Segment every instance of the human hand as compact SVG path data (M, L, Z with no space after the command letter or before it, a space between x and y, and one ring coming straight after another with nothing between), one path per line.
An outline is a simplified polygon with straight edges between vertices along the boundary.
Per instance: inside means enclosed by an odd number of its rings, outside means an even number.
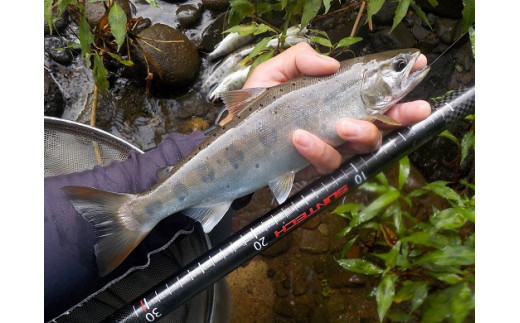
M396 127L378 122L373 122L344 118L337 121L336 129L339 137L346 141L343 145L335 148L329 145L311 133L300 129L294 132L292 139L295 147L311 164L296 175L296 180L307 180L333 171L338 168L343 160L343 155L361 154L370 152L378 149L382 141L382 135L380 129L391 129ZM300 75L321 76L332 74L338 70L340 66L338 61L330 57L317 53L308 43L300 43L256 67L242 88L270 87L290 80ZM385 114L399 122L404 126L421 121L430 115L431 111L430 104L422 99L413 102L399 103L390 108ZM425 66L427 62L426 57L421 54L412 70L417 70Z

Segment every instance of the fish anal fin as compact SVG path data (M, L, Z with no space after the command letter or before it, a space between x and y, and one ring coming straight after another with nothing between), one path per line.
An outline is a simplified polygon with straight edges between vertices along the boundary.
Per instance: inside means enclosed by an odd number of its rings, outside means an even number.
M211 231L227 212L232 204L232 201L225 201L225 202L209 205L202 205L194 207L181 211L186 215L192 219L201 223L203 228L206 233Z
M241 111L253 100L263 93L267 88L247 88L249 89L244 89L225 92L221 93L221 97L227 108L230 116L233 117Z
M132 210L131 208L122 207L134 198L134 194L124 194L109 192L87 187L66 186L61 188L67 196L78 213L93 226L95 239L94 249L97 263L99 276L102 277L113 271L149 233L145 227L136 227L136 222L125 221L125 219L132 217L132 214L126 214Z
M273 194L277 200L279 204L283 203L289 195L294 181L295 173L291 172L275 179L269 182L269 186Z
M402 124L396 120L392 118L382 114L375 114L371 116L376 120L378 120L386 124L398 126L401 126Z

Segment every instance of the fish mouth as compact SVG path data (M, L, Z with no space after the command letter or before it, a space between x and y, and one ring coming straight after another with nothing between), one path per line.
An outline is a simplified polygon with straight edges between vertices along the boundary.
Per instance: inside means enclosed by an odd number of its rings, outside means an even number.
M417 85L421 82L428 73L430 69L430 65L427 65L417 71L411 72L412 68L417 61L420 55L420 51L417 51L412 54L412 58L410 62L406 68L406 72L402 74L404 79L402 83L404 86L405 91L410 91Z

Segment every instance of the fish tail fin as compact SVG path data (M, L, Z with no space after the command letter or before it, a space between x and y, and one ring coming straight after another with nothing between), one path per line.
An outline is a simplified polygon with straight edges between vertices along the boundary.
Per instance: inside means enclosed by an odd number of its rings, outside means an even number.
M113 271L131 252L144 238L149 232L144 228L136 227L137 222L133 221L130 223L132 207L125 207L136 195L109 192L87 187L66 186L61 188L65 193L76 210L82 217L93 225L95 237L95 245L94 247L98 269L99 276L102 277Z

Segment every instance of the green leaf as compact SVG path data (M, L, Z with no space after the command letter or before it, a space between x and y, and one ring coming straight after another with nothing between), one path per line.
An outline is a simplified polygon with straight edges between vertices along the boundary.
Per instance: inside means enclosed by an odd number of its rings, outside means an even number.
M399 3L395 11L394 16L393 24L391 29L390 32L392 32L395 28L407 14L410 3L410 0L399 0Z
M450 140L456 144L457 145L459 145L459 141L449 130L445 130L437 136L442 137Z
M52 12L53 0L44 0L44 18L49 28L50 32L51 36L52 35L53 25L52 18Z
M253 17L255 10L254 4L247 0L230 0L230 9L228 21L229 26L234 26L241 22L245 17Z
M438 5L438 1L436 0L428 0L429 4L434 7Z
M252 72L256 66L257 66L263 62L266 61L274 56L274 50L272 47L271 49L264 53L258 56L255 60L251 65L251 66L248 77Z
M461 28L460 30L461 34L465 32L474 24L475 20L475 1L473 0L463 0L464 7L462 11L462 17Z
M124 43L126 36L126 28L127 18L125 13L123 9L119 6L117 2L114 2L109 12L108 20L109 22L111 32L115 39L117 44L117 51L119 51L121 47Z
M276 31L272 28L264 24L257 24L253 22L252 22L248 24L242 24L234 26L223 32L227 33L236 32L242 36L251 35L249 34L257 35L270 31L276 33Z
M396 232L399 237L403 235L405 232L406 228L403 221L402 216L402 211L399 205L395 205L394 207L390 206L391 207L388 207L392 209L392 213L394 225Z
M385 0L370 0L368 4L368 10L367 21L371 19L373 15L375 15L381 9L383 4L384 4Z
M120 55L109 52L108 53L111 57L115 59L120 63L126 66L130 66L129 67L134 65L133 61L129 60L123 59Z
M375 180L376 179L382 184L386 186L389 186L388 181L384 173L382 172L380 173L379 173L375 176Z
M396 266L397 258L399 254L401 246L401 242L399 240L392 248L388 253L382 254L374 254L374 256L376 256L384 260L385 261L385 265L387 269L391 269L395 267Z
M316 16L322 4L322 0L308 0L310 1L305 1L305 4L303 8L303 12L301 22L301 26L302 28L308 25L311 20Z
M402 189L409 175L410 171L410 163L408 157L406 156L399 161L399 170L398 189L400 190Z
M147 0L145 1L154 7L159 8L160 8L159 4L155 1L157 0Z
M357 213L365 207L364 205L358 203L354 203L350 202L352 203L348 203L340 205L335 209L332 213L340 215L351 213Z
M314 36L310 35L309 38L315 42L323 46L330 48L334 47L329 39L318 36Z
M457 229L464 225L465 221L465 217L459 212L454 208L448 208L441 211L435 213L430 217L430 221L434 226L437 230L444 229Z
M372 182L367 182L362 185L358 188L367 192L371 192L379 194L382 194L389 191L390 189L390 187L386 185L379 184Z
M82 50L81 55L84 56L88 53L90 53L90 44L92 44L94 40L94 36L91 31L90 29L90 25L88 23L86 19L86 15L83 15L82 19L80 20L79 27L79 38Z
M244 59L243 62L247 62L258 55L259 54L265 49L267 44L273 37L264 37Z
M459 274L451 273L444 273L430 272L430 275L443 282L451 285L456 284L462 281L464 279L458 275Z
M104 91L109 89L109 84L107 78L108 72L103 63L103 61L97 52L94 52L94 56L93 54L94 60L93 71L92 71L94 79L94 82L100 91Z
M474 132L470 131L466 133L462 139L461 144L461 159L460 163L462 164L462 163L466 158L468 156L469 150L475 146L475 139Z
M442 290L431 295L425 302L422 308L423 312L422 317L422 322L427 323L432 323L448 321L451 322L463 322L475 305L474 295L469 287L465 283L461 283Z
M395 281L397 280L397 276L389 275L384 277L377 287L376 295L377 309L380 322L382 322L388 310L392 304L393 299L395 294Z
M414 316L404 312L394 312L396 311L389 313L387 317L392 322L409 322L413 321L414 317Z
M423 256L416 261L417 264L432 263L443 266L451 266L470 265L475 263L475 250L472 248L464 246L447 246L427 254Z
M411 242L417 244L433 247L438 249L447 246L449 243L448 239L441 235L434 232L424 231L420 232L414 233L405 237L400 240L406 242Z
M414 0L410 0L410 5L418 16L431 28L429 29L433 29L428 19L426 14L424 13L419 5L418 6Z
M459 202L461 199L457 192L446 185L450 183L446 181L434 181L436 182L429 183L423 188L430 190L441 197L450 200Z
M423 303L426 298L428 294L428 281L412 281L408 280L403 282L403 286L397 293L394 298L394 302L398 303L406 301L412 300L412 308L410 312L414 311Z
M474 59L475 57L475 29L472 27L471 26L468 30L470 38L470 40L472 48L472 52Z
M325 9L324 14L327 14L330 9L331 4L332 0L323 0L323 4Z
M363 210L359 213L359 217L357 219L357 223L354 225L358 225L367 221L368 221L374 217L384 208L396 200L400 196L400 192L396 190L392 190L380 196L371 203Z
M346 269L355 273L363 274L368 275L374 275L383 273L383 269L380 268L374 264L366 260L362 259L339 259L337 261L340 266Z
M351 239L346 243L341 252L341 257L344 258L346 254L347 254L350 249L354 244L358 237L359 236L355 236L355 237Z
M339 40L335 47L338 48L343 47L347 47L354 44L359 42L363 40L363 38L361 37L346 37L340 40Z

